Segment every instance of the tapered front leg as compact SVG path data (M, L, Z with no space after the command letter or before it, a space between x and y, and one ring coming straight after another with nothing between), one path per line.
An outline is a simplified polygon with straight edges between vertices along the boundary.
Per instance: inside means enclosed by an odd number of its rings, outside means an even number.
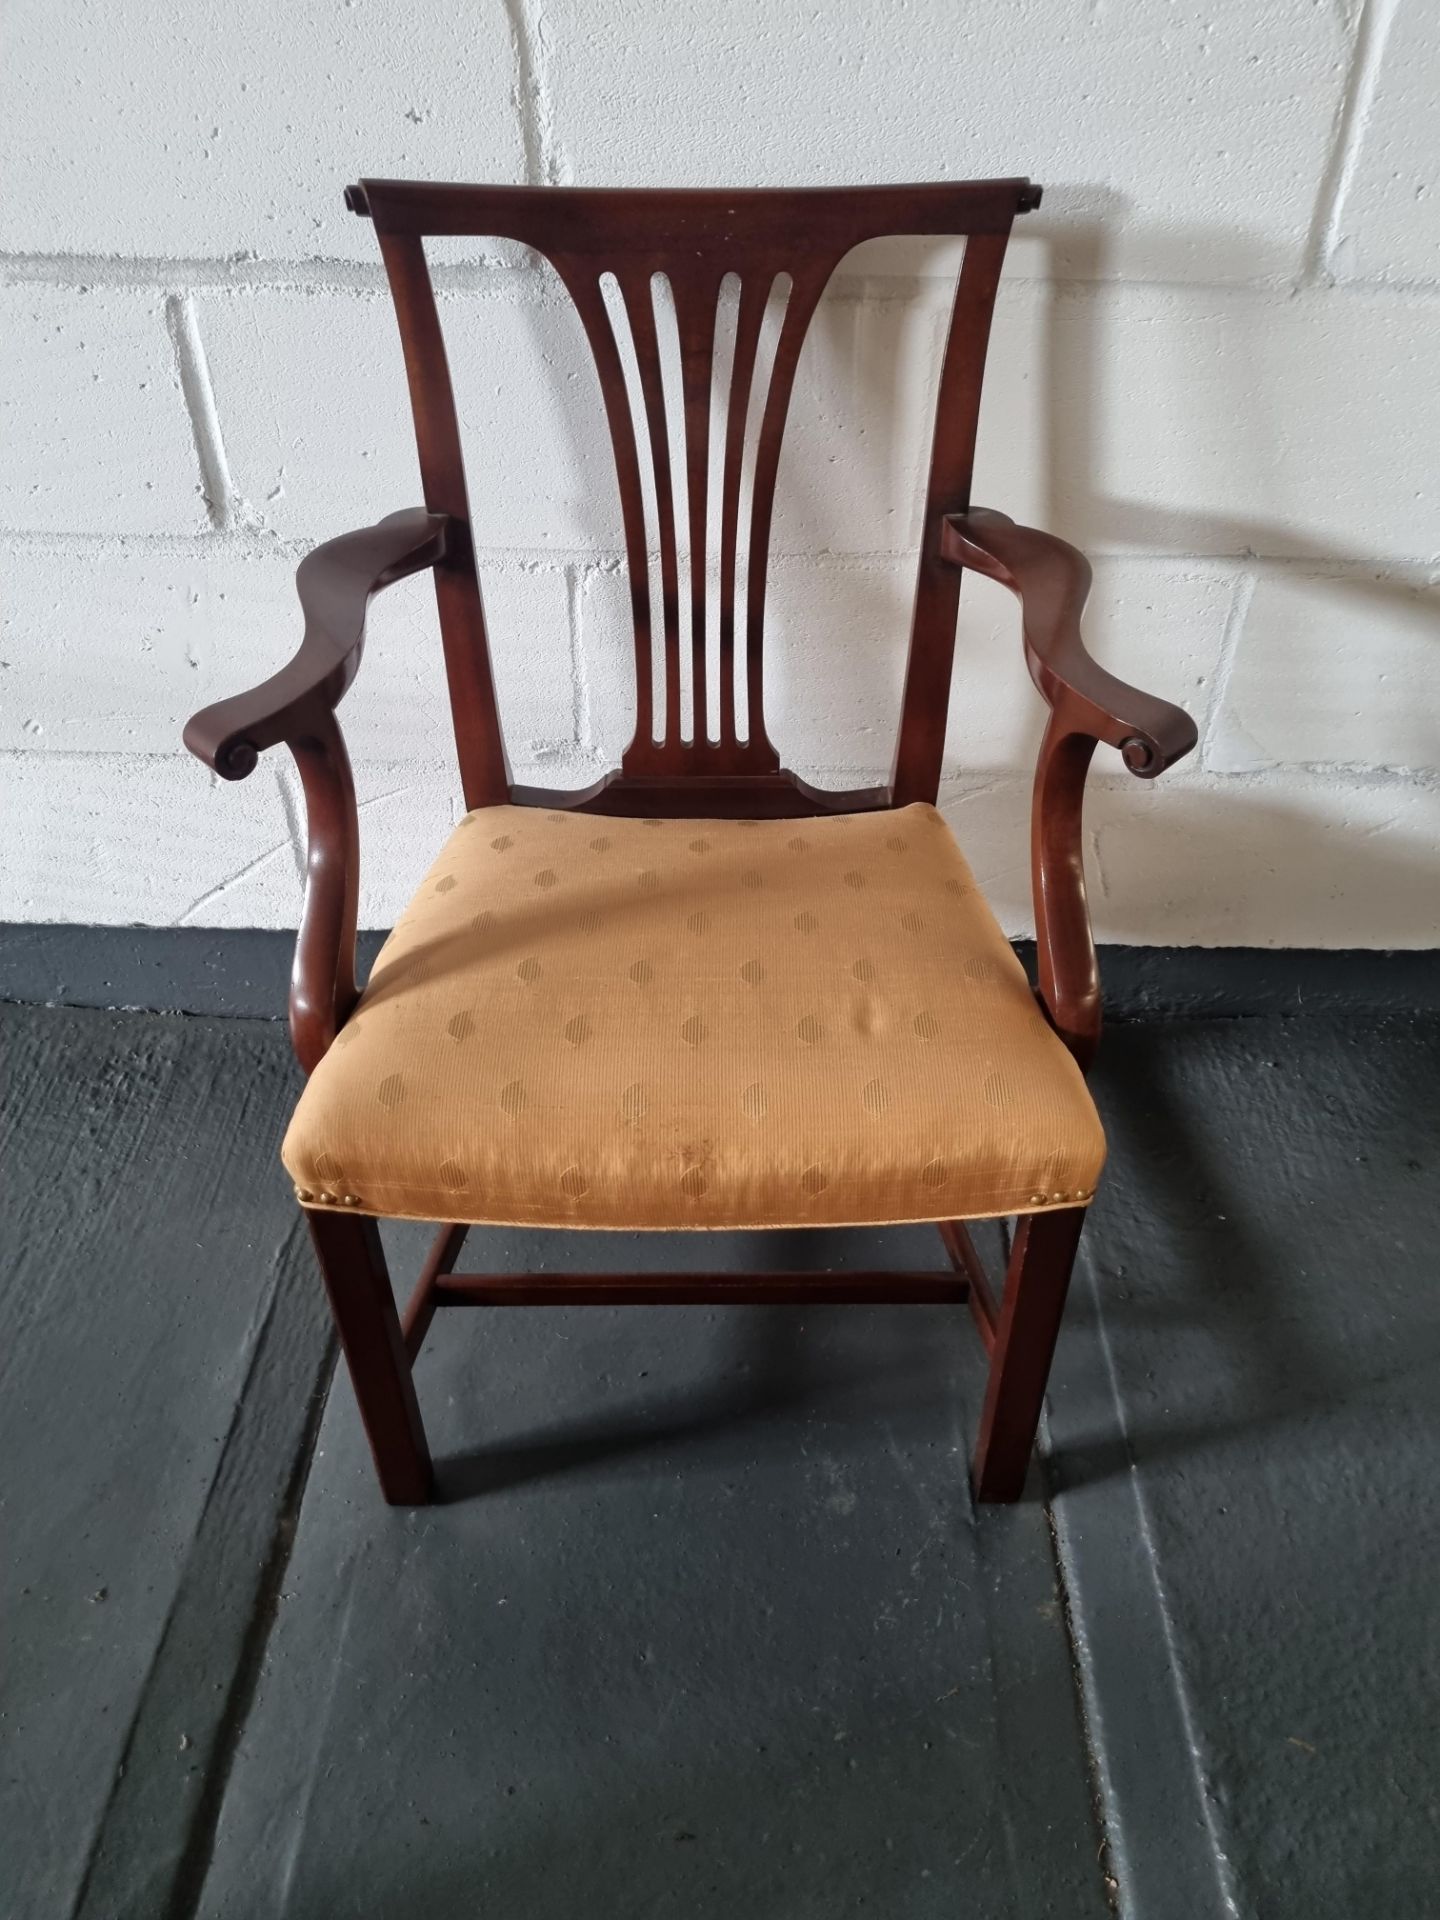
M433 1472L405 1345L391 1289L377 1222L368 1216L307 1211L307 1219L385 1500L394 1506L427 1504L433 1495Z
M993 1350L972 1477L975 1498L982 1502L1014 1502L1022 1493L1035 1438L1073 1264L1086 1209L1080 1207L1023 1217L1019 1226L1011 1258Z

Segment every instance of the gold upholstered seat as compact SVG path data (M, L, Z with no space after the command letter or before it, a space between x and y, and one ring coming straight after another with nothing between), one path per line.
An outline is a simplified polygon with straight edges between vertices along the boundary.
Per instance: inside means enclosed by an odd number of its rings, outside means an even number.
M1077 1065L1042 1017L1021 970L940 813L922 803L896 811L790 821L629 820L499 805L470 812L457 827L383 949L359 1005L307 1085L282 1148L304 1203L380 1215L478 1223L661 1229L878 1223L1006 1215L1087 1203L1105 1156L1101 1126Z

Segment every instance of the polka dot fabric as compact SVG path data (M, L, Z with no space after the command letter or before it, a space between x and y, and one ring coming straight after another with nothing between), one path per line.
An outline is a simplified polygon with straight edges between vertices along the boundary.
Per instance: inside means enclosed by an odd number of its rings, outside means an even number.
M1001 1215L1088 1203L1104 1160L1103 1132L1079 1070L1040 1014L1023 974L940 814L922 804L891 812L798 822L632 821L510 807L477 810L462 820L381 952L358 1008L307 1084L283 1146L283 1160L304 1203L388 1216L494 1224L665 1229L867 1224Z

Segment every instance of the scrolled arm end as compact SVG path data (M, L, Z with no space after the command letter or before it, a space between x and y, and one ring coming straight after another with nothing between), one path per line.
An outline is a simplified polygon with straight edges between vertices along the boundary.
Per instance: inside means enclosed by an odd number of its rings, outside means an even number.
M224 778L234 781L242 780L250 775L258 764L259 751L251 741L241 736L227 742L215 759L215 770Z
M1121 743L1120 750L1123 762L1133 774L1141 778L1156 778L1179 754L1165 757L1164 751L1154 740L1132 734ZM1181 749L1182 753L1189 750L1187 746Z
M992 577L1021 600L1027 662L1035 682L1057 717L1078 731L1116 748L1132 775L1153 780L1194 748L1198 737L1194 720L1181 708L1119 680L1096 662L1084 646L1079 622L1092 579L1090 565L1077 549L1052 535L1018 525L1007 516L984 508L945 517L941 534L941 558Z
M183 731L183 741L188 750L220 777L232 781L244 780L256 769L261 749L244 729L237 730L228 725L225 701L199 711L188 720Z

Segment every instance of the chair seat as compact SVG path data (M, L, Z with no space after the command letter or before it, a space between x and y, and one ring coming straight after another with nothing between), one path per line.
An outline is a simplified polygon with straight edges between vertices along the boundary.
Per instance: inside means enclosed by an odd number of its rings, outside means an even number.
M385 1216L510 1225L662 1229L870 1224L1004 1215L1088 1203L1105 1157L1103 1130L1078 1068L1046 1022L946 823L932 806L798 821L632 820L504 806L474 810L461 821L380 953L361 1001L300 1098L281 1153L303 1203Z

